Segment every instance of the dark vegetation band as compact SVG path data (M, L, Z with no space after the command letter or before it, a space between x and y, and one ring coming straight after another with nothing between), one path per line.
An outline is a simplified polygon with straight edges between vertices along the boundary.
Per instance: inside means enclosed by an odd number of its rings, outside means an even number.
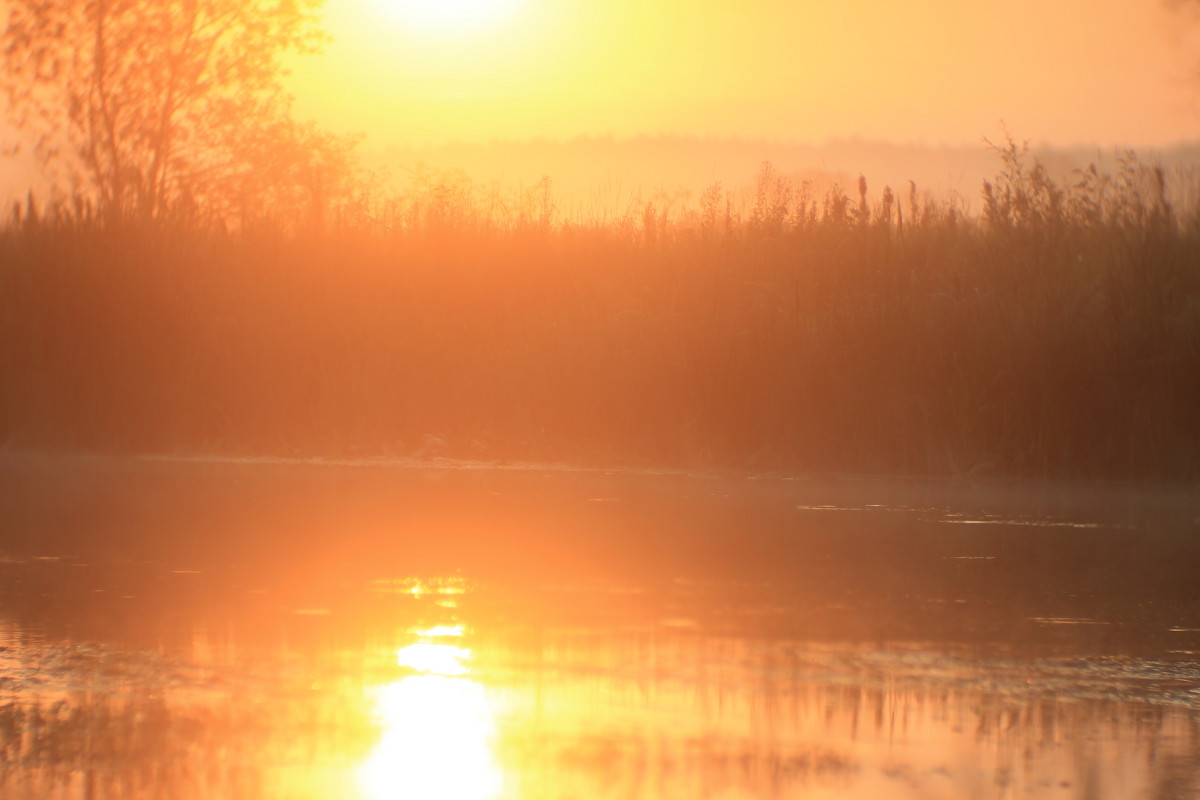
M1173 206L1171 177L1128 158L1110 175L1092 169L1058 182L1011 141L998 147L1002 172L985 187L978 214L915 191L869 193L866 185L820 193L764 166L753 202L742 209L717 185L688 210L645 207L615 218L566 221L556 215L548 186L521 206L498 207L443 183L383 207L230 228L182 215L148 221L100 219L82 202L41 213L32 204L16 209L0 240L0 438L18 447L278 455L413 455L431 433L444 442L437 454L486 459L747 469L1193 479L1200 476L1200 214Z

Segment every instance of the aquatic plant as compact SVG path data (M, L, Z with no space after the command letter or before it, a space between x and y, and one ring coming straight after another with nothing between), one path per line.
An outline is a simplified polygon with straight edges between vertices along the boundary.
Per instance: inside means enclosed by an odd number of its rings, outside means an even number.
M231 230L186 219L104 224L80 206L17 208L0 237L0 437L16 446L93 450L408 455L432 432L446 439L448 456L466 455L475 439L496 459L841 471L1196 478L1200 464L1200 213L1168 203L1174 177L1126 155L1112 174L1091 167L1059 182L1011 138L997 146L1001 172L983 186L979 213L909 188L872 195L863 177L852 200L840 186L819 192L764 165L748 208L717 184L692 203L667 195L639 199L623 214L589 217L557 210L548 181L518 192L482 191L463 176L426 175L404 196L332 215L319 227L264 221Z

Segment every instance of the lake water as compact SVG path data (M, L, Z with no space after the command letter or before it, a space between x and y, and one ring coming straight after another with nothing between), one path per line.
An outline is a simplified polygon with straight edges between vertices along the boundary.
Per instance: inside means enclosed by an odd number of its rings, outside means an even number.
M146 798L509 800L820 798L1194 798L1200 796L1200 498L1186 489L601 472L443 464L340 464L0 457L0 798Z

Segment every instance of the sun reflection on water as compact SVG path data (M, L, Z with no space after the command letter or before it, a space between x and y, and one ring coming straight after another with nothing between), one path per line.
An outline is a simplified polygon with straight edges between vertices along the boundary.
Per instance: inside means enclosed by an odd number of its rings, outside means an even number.
M360 786L368 800L397 800L404 797L419 800L489 800L500 793L502 777L491 748L494 731L492 712L484 685L467 677L470 650L459 646L421 640L398 650L397 665L419 672L379 688L374 707L383 731L379 742L358 772ZM462 635L462 628L439 628L417 632L427 639Z
M470 651L465 648L450 645L422 642L404 648L398 652L397 662L399 666L409 668L419 672L443 676L462 676L470 672L465 662L470 658Z

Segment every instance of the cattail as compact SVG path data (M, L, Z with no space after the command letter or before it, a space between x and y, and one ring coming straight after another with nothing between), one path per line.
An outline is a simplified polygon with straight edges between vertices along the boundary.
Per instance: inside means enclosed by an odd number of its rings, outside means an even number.
M1171 216L1171 207L1166 197L1165 178L1162 166L1155 166L1153 171L1154 175L1157 204L1164 218L1169 220Z
M894 196L890 186L885 186L882 196L881 205L879 215L881 221L886 225L890 225L892 210L894 203Z
M998 210L992 184L989 181L983 180L982 195L984 200L985 218L991 223L995 224L998 220Z

